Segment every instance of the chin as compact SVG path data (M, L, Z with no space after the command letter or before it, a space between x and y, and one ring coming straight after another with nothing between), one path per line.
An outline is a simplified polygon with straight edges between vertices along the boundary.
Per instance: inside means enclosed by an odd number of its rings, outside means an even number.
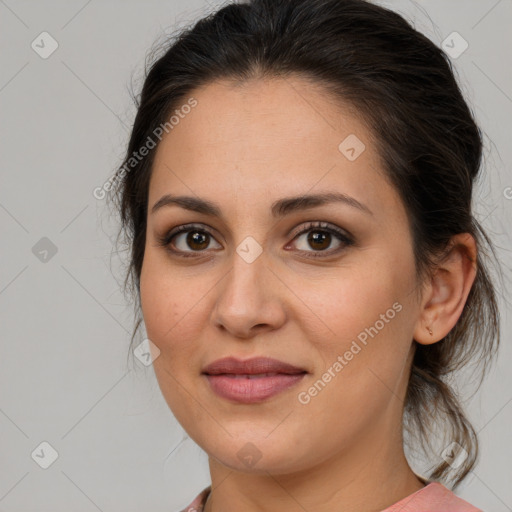
M223 465L234 471L255 474L287 474L306 469L314 462L306 461L306 457L312 457L306 446L304 454L298 451L297 446L301 441L295 442L290 438L276 433L270 435L275 437L270 440L267 429L260 437L253 434L249 437L241 435L238 439L228 437L222 441L212 443L211 439L201 446L206 453Z

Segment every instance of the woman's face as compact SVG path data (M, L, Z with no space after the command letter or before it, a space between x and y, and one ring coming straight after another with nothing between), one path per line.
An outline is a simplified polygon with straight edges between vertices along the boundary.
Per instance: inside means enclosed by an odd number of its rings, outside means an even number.
M184 110L158 146L149 191L146 246L141 276L141 303L148 337L160 351L153 363L159 385L170 408L185 430L208 454L230 468L240 471L286 473L307 469L334 456L352 457L364 453L370 457L397 439L412 353L412 339L419 316L412 245L406 212L396 190L385 180L369 131L355 114L335 105L333 98L299 77L250 82L237 86L218 81L191 93L198 104ZM307 373L250 380L231 377L209 377L202 372L212 361L231 356L243 361L255 357L268 357L293 365ZM167 204L151 210L164 195L185 196L215 204L218 212L194 211L192 201ZM287 201L277 208L276 203L299 196L337 194L350 199L327 202ZM171 230L192 222L193 226L171 238L167 247L158 244ZM222 395L217 389L230 389L234 394ZM262 393L267 384L274 395ZM285 385L279 393L273 385Z

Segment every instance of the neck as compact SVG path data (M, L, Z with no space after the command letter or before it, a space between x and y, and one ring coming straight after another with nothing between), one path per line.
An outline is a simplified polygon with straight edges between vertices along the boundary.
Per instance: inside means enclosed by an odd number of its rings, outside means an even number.
M248 512L270 512L278 509L282 512L296 512L300 510L315 510L315 512L379 512L424 487L425 483L410 468L404 455L401 443L399 451L393 450L379 439L379 443L369 443L363 454L359 448L356 461L355 453L347 453L337 454L308 470L291 474L272 474L266 470L263 474L244 473L230 469L211 457L209 461L212 484L212 489L203 512L234 512L240 510Z

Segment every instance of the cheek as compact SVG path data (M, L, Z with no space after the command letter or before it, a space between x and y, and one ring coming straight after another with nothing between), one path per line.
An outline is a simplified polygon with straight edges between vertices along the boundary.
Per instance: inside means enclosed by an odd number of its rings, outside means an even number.
M201 296L207 293L208 288L204 281L196 283L191 287L191 281L180 272L172 272L159 255L154 256L150 251L145 258L141 274L140 284L141 294L141 306L145 324L149 339L156 344L163 353L171 349L176 350L190 345L190 341L196 334L199 324L196 317L201 313Z
M302 300L302 312L296 318L310 334L309 339L313 340L317 339L323 347L335 350L342 344L355 338L361 333L363 339L365 330L377 323L379 338L397 334L411 295L410 290L413 285L413 269L405 257L403 261L383 258L383 252L373 251L373 255L366 252L363 265L361 257L355 264L348 264L325 279L320 278L313 281L302 281L298 288L298 293Z
M385 258L385 252L381 251L372 259L368 253L365 265L342 268L334 279L319 280L315 286L303 286L301 296L305 305L301 321L302 328L318 355L322 365L315 370L322 380L331 382L324 387L320 382L318 387L324 395L316 404L330 402L330 397L347 410L359 409L365 403L370 408L379 407L379 400L385 400L404 378L404 370L412 341L412 319L414 315L411 290L414 282L414 267L406 257L401 259ZM331 377L325 374L328 370L337 377Z
M325 430L342 445L346 441L355 437L359 431L370 428L376 420L392 408L401 406L407 379L407 357L412 342L408 339L408 323L405 305L399 300L393 300L395 294L390 291L387 297L360 294L358 299L338 295L339 303L346 309L331 313L329 323L330 333L324 337L313 336L309 338L315 346L315 351L321 364L316 367L314 377L297 391L303 394L296 397L302 405L298 410L314 420L304 427L308 432L301 432L305 436L310 435L314 439L316 430ZM334 299L329 307L336 308Z
M201 409L195 406L195 401L190 401L190 392L194 389L197 367L188 366L195 361L194 356L197 352L197 340L200 339L201 325L204 320L198 318L204 310L200 297L206 293L209 287L205 285L205 290L200 289L203 284L197 283L192 288L190 278L183 278L181 272L171 272L168 265L160 256L147 252L141 273L140 285L141 307L148 338L157 346L160 352L152 365L163 396L178 421L189 431L195 423L201 420Z

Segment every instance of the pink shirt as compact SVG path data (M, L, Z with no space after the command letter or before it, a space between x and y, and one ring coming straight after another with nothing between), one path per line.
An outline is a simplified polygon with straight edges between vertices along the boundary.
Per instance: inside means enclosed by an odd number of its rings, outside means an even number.
M430 482L424 487L399 501L382 511L383 512L484 512L457 496L442 484L438 482ZM211 486L209 486L201 491L188 507L179 512L202 512L207 498L211 490Z

